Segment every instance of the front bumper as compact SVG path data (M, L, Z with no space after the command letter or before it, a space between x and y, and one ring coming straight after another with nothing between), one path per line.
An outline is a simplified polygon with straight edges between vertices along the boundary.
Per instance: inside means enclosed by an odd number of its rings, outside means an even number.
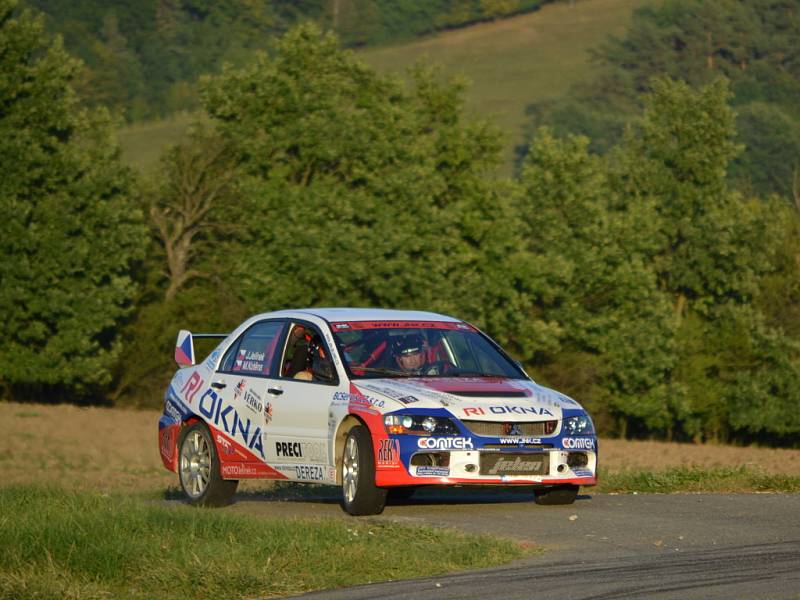
M597 454L596 450L583 450L577 451L555 448L531 452L520 451L512 447L501 451L477 449L430 453L415 452L404 455L398 465L378 465L376 471L376 482L377 486L474 484L479 485L546 485L569 484L585 486L592 486L597 484Z

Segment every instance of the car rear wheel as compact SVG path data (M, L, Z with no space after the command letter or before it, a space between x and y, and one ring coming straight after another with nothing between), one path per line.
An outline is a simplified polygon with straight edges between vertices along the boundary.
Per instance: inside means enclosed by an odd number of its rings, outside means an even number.
M375 486L375 471L373 447L368 430L363 426L356 426L351 429L345 441L342 462L342 500L344 510L352 515L370 515L379 514L384 510L388 490Z
M179 439L179 476L181 487L190 504L207 507L225 506L231 503L238 486L238 480L223 480L220 471L220 462L208 428L203 423L196 423L183 429Z
M562 485L552 487L534 490L535 498L535 502L540 505L566 505L574 503L578 493L579 486L571 485Z

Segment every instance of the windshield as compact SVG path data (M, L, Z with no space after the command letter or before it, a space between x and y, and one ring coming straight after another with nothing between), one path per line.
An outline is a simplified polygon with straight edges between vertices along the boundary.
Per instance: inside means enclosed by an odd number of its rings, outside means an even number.
M481 333L466 323L452 322L351 321L331 323L336 343L351 378L452 377L500 377L518 379L527 379L521 369Z

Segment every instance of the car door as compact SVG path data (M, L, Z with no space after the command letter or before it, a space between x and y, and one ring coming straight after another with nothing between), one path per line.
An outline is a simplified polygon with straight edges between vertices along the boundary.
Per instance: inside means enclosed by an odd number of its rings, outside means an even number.
M210 384L210 388L205 392L198 405L199 412L214 427L230 439L217 440L224 460L245 461L252 460L248 452L261 461L266 460L264 431L269 419L269 403L266 395L275 374L280 345L286 326L285 320L273 319L255 322L227 349Z
M269 464L292 479L313 481L330 480L332 460L329 445L329 412L331 401L339 387L339 379L330 357L331 350L321 334L319 327L308 321L292 320L288 326L279 363L279 376L273 380L267 392L269 420L265 427L266 435L265 451Z

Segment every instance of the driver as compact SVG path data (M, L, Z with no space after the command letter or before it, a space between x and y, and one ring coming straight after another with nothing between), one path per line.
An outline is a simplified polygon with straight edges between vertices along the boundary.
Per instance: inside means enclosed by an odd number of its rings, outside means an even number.
M420 375L434 375L439 374L440 369L435 365L429 365L427 357L427 344L424 338L418 334L410 334L401 338L395 342L394 349L396 363L401 370L409 374Z

